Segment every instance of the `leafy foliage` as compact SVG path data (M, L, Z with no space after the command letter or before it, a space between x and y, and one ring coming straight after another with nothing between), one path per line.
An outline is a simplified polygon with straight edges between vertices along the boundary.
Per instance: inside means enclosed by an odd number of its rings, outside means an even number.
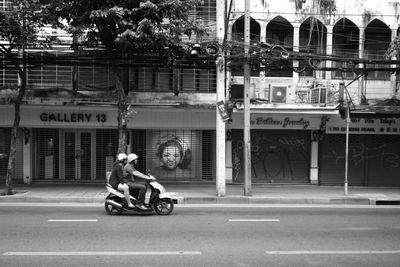
M12 2L12 7L7 10L0 11L0 37L5 43L0 43L0 53L7 56L11 56L12 51L23 47L24 46L42 46L48 44L49 40L42 38L38 34L40 28L44 25L43 22L47 19L43 9L48 5L48 1L38 0L16 0Z
M181 43L181 39L184 34L190 37L194 33L200 35L206 32L200 21L191 20L188 14L196 5L201 4L202 0L186 0L182 1L178 0L108 0L104 1L90 0L56 0L49 6L50 10L46 13L53 14L48 21L55 26L62 27L71 33L83 35L86 44L94 46L102 45L108 50L113 50L117 49L121 50L144 49L159 49L165 46L176 45Z

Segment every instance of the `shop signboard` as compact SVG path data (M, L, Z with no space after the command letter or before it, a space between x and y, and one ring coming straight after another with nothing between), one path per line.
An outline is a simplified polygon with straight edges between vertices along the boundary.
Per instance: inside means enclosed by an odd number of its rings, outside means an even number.
M351 118L351 122L349 126L349 134L368 134L391 135L400 135L400 118ZM332 117L328 121L326 125L326 133L331 134L346 134L346 121L338 117Z

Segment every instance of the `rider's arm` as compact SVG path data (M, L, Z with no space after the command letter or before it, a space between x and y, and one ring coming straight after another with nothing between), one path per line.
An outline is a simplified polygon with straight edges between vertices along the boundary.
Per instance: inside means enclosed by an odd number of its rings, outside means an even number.
M149 180L154 180L154 177L149 176L142 173L136 170L134 170L133 173L134 176L144 179Z

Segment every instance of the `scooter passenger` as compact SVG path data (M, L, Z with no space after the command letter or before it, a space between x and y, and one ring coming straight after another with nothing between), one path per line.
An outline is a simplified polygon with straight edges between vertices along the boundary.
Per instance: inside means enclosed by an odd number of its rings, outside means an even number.
M118 190L123 191L127 204L128 204L129 208L134 208L134 206L131 202L130 197L129 187L126 180L123 175L123 168L125 164L127 159L127 155L125 153L121 153L119 154L118 154L116 162L114 163L112 171L110 176L109 183L112 187Z
M130 154L129 154L127 159L127 163L124 167L123 171L125 179L126 179L130 189L133 190L138 190L138 195L137 202L136 206L142 210L146 210L147 208L144 204L145 199L145 195L147 188L147 183L140 182L137 178L140 178L146 180L151 180L149 181L155 180L155 178L151 176L146 175L136 170L135 165L136 165L138 161L138 157L136 154L132 153Z

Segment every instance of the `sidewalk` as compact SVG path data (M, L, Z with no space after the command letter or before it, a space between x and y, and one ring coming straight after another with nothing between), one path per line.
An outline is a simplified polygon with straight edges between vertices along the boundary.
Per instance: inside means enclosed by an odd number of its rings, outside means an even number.
M179 204L294 204L330 204L367 205L400 205L400 188L366 187L348 187L348 196L345 196L343 187L337 186L301 185L284 185L256 184L252 185L252 196L244 196L244 189L243 185L234 185L230 184L226 185L226 196L222 197L217 197L215 184L211 183L204 184L202 183L163 183L168 192L175 192L175 197ZM85 203L100 204L104 203L104 199L108 194L103 184L33 184L29 185L14 185L14 191L18 193L11 196L0 196L0 202L60 203ZM4 192L4 187L2 187L0 192Z

